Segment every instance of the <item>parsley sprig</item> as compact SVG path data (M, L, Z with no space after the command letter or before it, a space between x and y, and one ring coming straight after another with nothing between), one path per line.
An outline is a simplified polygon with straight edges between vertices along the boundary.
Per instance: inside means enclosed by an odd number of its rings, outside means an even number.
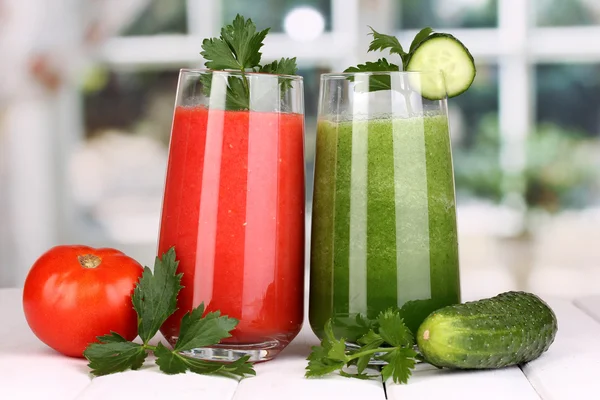
M133 306L138 316L138 332L142 343L130 342L115 332L98 337L99 343L91 343L84 352L84 356L88 359L92 374L99 376L141 367L150 351L154 352L159 369L168 374L182 373L188 370L200 374L215 374L233 377L242 377L255 374L252 364L248 363L249 356L243 357L232 363L223 363L203 360L187 356L185 352L193 349L217 344L223 339L231 336L230 332L238 325L238 320L225 316L221 316L219 312L210 312L203 316L205 310L203 303L182 317L178 341L172 350L159 342L156 346L149 344L165 320L177 310L177 296L181 288L181 274L177 274L176 251L172 248L160 258L156 258L153 272L146 266L132 296Z
M404 50L398 39L394 36L380 33L370 27L373 38L367 52L389 50L390 55L397 54L401 59L401 65L391 63L385 58L381 58L373 62L368 62L347 68L344 72L350 72L354 73L365 72L380 72L406 70L410 60L414 53L421 43L429 37L433 32L432 28L428 27L421 30L415 37L412 42L408 53ZM385 75L375 75L369 78L369 87L366 91L391 90L391 81L389 76Z
M309 362L305 372L305 377L319 377L338 371L340 375L351 378L366 379L374 378L379 375L364 373L371 359L382 360L387 363L381 370L381 375L384 380L392 378L395 383L406 383L410 377L418 356L413 347L415 343L413 335L404 323L399 309L389 309L380 313L376 320L368 325L368 330L356 342L361 346L357 349L347 349L344 338L337 339L334 335L331 319L325 324L324 335L319 346L313 346L311 354L306 358ZM356 373L349 371L346 367L356 365Z
M295 75L297 71L296 58L282 58L265 65L260 65L262 53L259 51L270 29L270 27L259 32L251 19L246 19L238 14L230 25L223 26L219 37L203 39L201 55L206 59L205 66L211 70L232 71L239 71L240 75L231 75L227 77L226 109L235 110L249 110L250 88L246 72L264 73L288 75ZM201 79L205 96L209 96L211 91L213 74L202 74ZM292 86L289 79L281 78L280 83L282 94Z

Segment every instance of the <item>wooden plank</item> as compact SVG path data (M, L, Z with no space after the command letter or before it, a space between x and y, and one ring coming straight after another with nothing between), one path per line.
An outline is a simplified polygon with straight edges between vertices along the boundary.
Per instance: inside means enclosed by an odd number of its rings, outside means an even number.
M600 295L596 295L594 296L587 296L579 298L574 301L575 306L582 310L597 321L600 322Z
M224 377L200 375L189 372L184 374L168 375L160 372L157 366L149 364L136 371L130 371L94 378L92 382L75 400L136 399L156 400L169 399L204 399L227 400L231 399L238 385L236 380Z
M600 393L600 380L598 376L600 369L600 324L575 306L569 300L555 299L546 300L557 316L559 327L555 341L547 352L537 359L523 366L522 370L538 393L544 400L581 399L595 397L594 393Z
M419 364L407 384L401 385L393 384L390 379L386 383L388 399L392 400L417 399L442 398L446 400L479 400L483 399L494 400L518 399L523 400L539 400L539 397L519 368L515 367L493 370L469 371L438 369L428 364Z
M296 339L273 361L256 365L257 376L242 380L239 385L233 398L235 400L277 400L284 399L288 400L351 399L385 400L385 396L382 383L375 380L367 381L345 378L335 374L322 378L304 378L305 368L307 364L306 358L310 352L311 346L318 345L319 341L306 323L304 328Z
M22 306L22 289L2 289L0 293L0 336L0 377L2 398L11 399L30 399L67 400L72 399L90 383L85 360L76 359L63 356L43 344L31 331L24 316Z

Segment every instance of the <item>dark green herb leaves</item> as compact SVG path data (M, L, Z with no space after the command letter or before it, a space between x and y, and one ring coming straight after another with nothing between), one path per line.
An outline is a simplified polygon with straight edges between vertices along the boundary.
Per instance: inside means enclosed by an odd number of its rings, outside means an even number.
M396 347L400 346L409 347L415 344L413 335L404 322L399 310L389 309L380 314L377 320L379 327L379 334L384 341L391 345Z
M417 47L430 36L433 32L432 28L427 27L423 29L416 35L411 44L409 52L405 52L399 41L395 36L383 34L376 31L370 27L373 38L367 51L378 51L389 50L390 54L395 54L399 55L401 60L402 70L406 70L408 64ZM367 72L390 71L401 71L400 66L389 62L384 57L374 62L367 62L364 64L360 64L355 67L349 67L343 72ZM368 91L391 90L390 80L389 76L381 75L374 75L369 77L369 84ZM360 91L367 91L366 85L359 85L355 88Z
M174 349L177 351L184 351L196 348L204 347L219 343L223 339L232 336L228 333L235 328L239 321L235 319L224 316L220 316L220 312L209 312L203 319L204 305L202 304L190 313L186 313L182 319L180 327L179 337Z
M203 50L201 54L206 60L205 67L215 70L222 70L231 69L243 71L254 68L259 65L261 57L260 49L263 45L263 41L269 30L268 28L256 33L256 27L251 19L246 20L238 14L235 18L231 25L227 25L221 29L221 34L219 38L204 39L202 45Z
M424 28L416 35L411 44L409 53L410 51L411 55L421 43L426 39L433 33L433 29L429 27L425 27L427 28Z
M411 370L414 369L417 354L412 348L415 339L409 329L405 325L398 309L391 309L380 313L372 328L356 341L361 347L357 349L346 349L344 338L337 339L333 333L331 320L326 323L323 338L320 346L314 346L311 353L307 358L309 362L305 372L305 377L319 377L337 371L344 377L368 379L376 376L364 373L371 358L385 361L389 363L382 369L381 374L384 379L392 378L396 383L406 383L411 374ZM357 373L353 373L343 368L356 364Z
M227 82L228 86L226 96L226 103L225 105L226 109L235 110L249 110L249 90L248 83L244 81L244 80L237 76L227 76Z
M182 274L176 274L178 262L176 259L174 247L167 252L160 258L156 258L153 274L149 267L145 267L143 274L133 293L132 298L133 305L138 315L138 333L140 337L145 344L157 333L160 327L168 317L176 311L177 307L177 295L182 286L180 284Z
M394 64L390 64L385 58L381 58L374 62L370 62L368 61L364 64L359 64L355 67L351 67L347 68L344 72L366 72L389 71L399 71L399 66Z
M384 366L381 372L383 380L385 381L391 377L395 383L407 383L415 366L415 358L417 354L412 348L404 348L400 347L378 358L389 363L385 366Z
M391 80L389 75L375 75L377 74L368 76L368 80L363 82L357 82L355 88L359 91L368 91L370 92L382 90L391 90ZM374 62L367 62L363 64L360 64L355 67L349 67L343 72L372 72L399 71L399 66L394 64L390 64L384 57ZM349 79L355 81L354 77L349 77ZM368 83L368 89L367 86L367 81Z
M258 52L263 45L263 41L270 29L268 28L256 33L256 27L251 19L246 20L238 14L231 25L227 25L221 29L221 38L227 43L238 62L238 69L243 70L254 67L259 65L262 53Z
M276 74L291 75L295 74L297 70L296 57L292 58L282 58L278 61L276 60L269 64L267 64L261 67L258 72L265 73Z
M233 363L224 363L208 361L186 356L183 352L197 348L211 346L217 344L223 339L231 336L230 332L238 325L238 320L225 316L221 316L219 312L211 312L203 316L205 310L203 304L183 316L180 326L179 338L172 351L161 343L156 346L150 345L149 341L156 333L164 321L175 312L177 295L182 286L180 284L182 274L177 274L177 262L174 248L172 248L160 258L156 258L153 274L147 266L135 289L131 299L138 316L138 332L143 342L142 344L130 342L115 332L98 337L99 343L91 343L83 353L88 360L93 375L103 375L142 367L148 351L153 351L161 371L170 374L182 373L188 370L202 374L216 374L233 377L243 377L247 375L255 375L252 364L248 363L249 357L243 357Z
M345 339L336 339L333 333L331 320L325 324L324 337L321 342L321 346L313 346L311 354L306 358L309 362L307 368L306 377L316 377L323 376L343 368L346 363L345 348Z
M371 330L359 339L359 344L362 344L361 351L371 350L378 348L383 345L384 341L380 335L376 333L372 330ZM361 373L365 370L368 364L372 357L372 353L368 353L358 358L356 364L358 372Z
M242 378L247 375L257 375L252 366L252 364L248 363L248 356L243 357L233 362L227 364L211 361L206 361L184 355L170 350L161 344L159 344L154 353L157 357L156 362L162 371L168 374L177 374L182 373L188 370L197 374L209 375L210 374L220 375L235 378Z
M124 371L128 369L136 370L142 366L147 355L145 349L142 345L128 341L117 333L113 332L108 335L98 337L99 343L93 343L88 346L83 355L90 361L88 365L92 370L92 374L99 376Z
M156 362L159 366L160 370L168 374L174 374L186 372L188 370L195 373L202 374L214 374L231 377L243 377L247 375L256 375L251 363L248 363L249 355L230 363L223 363L203 360L196 358L187 356L181 353L169 349L160 343L154 352L157 358Z
M372 32L370 34L374 37L370 44L368 51L373 51L389 49L390 54L397 54L403 57L406 53L403 49L397 38L394 36L379 33L369 26Z
M262 30L257 32L255 24L250 19L246 19L238 14L230 25L227 25L221 29L220 37L205 39L202 44L203 50L200 54L206 59L205 66L213 70L232 70L239 71L241 75L230 75L227 80L226 109L239 110L249 110L249 83L245 73L252 72L293 75L297 73L296 58L284 58L261 67L260 63L262 54L259 50L262 46L269 29ZM213 74L203 74L200 79L203 86L203 91L206 96L210 96ZM283 92L292 86L289 79L281 79L280 84Z
M234 69L240 69L240 62L236 59L235 55L225 40L217 38L212 38L203 40L202 48L205 50L201 52L202 56L208 60L205 63L206 67L217 70Z

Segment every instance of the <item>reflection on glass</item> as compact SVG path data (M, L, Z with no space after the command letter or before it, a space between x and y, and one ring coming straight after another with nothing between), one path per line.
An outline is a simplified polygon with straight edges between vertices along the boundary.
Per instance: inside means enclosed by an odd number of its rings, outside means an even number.
M335 332L351 341L355 340L357 315L370 320L389 306L404 307L406 324L414 330L429 313L440 306L457 303L460 299L454 187L446 100L427 100L418 93L421 80L443 79L439 73L383 73L379 74L327 74L322 77L316 151L311 242L310 323L316 334L321 336L326 320L333 318ZM366 92L372 82L386 78L393 90Z

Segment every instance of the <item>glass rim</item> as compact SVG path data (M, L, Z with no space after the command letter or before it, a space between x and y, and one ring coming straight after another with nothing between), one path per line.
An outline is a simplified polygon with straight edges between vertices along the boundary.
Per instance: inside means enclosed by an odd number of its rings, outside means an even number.
M325 73L321 74L321 79L325 80L330 79L347 79L348 77L359 76L389 76L393 75L402 76L413 76L435 74L445 78L444 74L442 70L425 70L421 71L379 71L357 72L335 72Z
M180 68L180 73L195 73L199 74L204 73L211 73L219 75L232 75L241 76L242 72L238 70L213 70L206 68ZM300 75L292 75L280 74L257 72L244 72L243 75L250 76L263 76L283 78L300 81L304 78Z

